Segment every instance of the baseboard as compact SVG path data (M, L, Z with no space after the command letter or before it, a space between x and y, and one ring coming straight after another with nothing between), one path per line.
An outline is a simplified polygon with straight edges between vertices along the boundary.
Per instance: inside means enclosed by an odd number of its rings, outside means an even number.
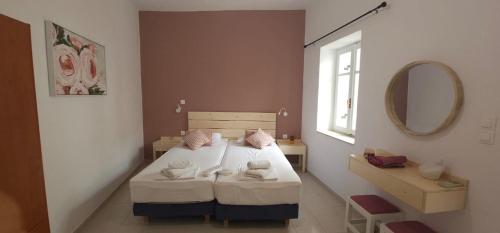
M89 216L78 225L74 228L73 233L78 231L80 227L81 227L86 224L91 217L95 214L98 209L112 197L123 182L130 179L141 166L145 163L145 159L140 159L142 160L138 160L137 164L136 164L126 173L119 180L119 186L115 187L113 192L112 192L93 210Z

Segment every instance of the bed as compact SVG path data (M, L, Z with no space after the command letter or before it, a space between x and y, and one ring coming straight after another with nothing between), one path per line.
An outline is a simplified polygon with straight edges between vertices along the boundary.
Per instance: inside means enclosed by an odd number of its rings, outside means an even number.
M232 175L226 176L218 176L216 180L214 189L217 202L215 213L216 219L221 220L227 225L229 220L286 220L298 217L298 205L300 198L301 180L277 145L275 143L262 149L256 149L245 145L241 142L230 142L226 150L222 164L223 168L235 171ZM277 181L242 181L237 171L241 168L246 167L246 163L252 160L268 160L270 161L278 179Z
M215 199L213 187L216 177L215 175L205 177L198 175L195 179L185 180L169 180L160 174L161 169L168 167L169 161L182 160L189 160L194 164L199 165L199 171L221 164L222 159L227 146L227 140L223 140L210 146L205 146L197 150L191 150L181 144L175 146L150 165L140 172L130 180L131 199L133 203L133 211L135 216L160 217L203 216L207 222L210 215L214 215Z
M223 220L226 226L230 220L287 220L298 217L299 199L301 183L300 179L276 144L261 150L254 149L232 142L227 142L223 145L208 147L194 151L188 150L181 145L174 147L130 180L131 195L134 206L134 215L139 216L158 217L205 216L206 222L212 214L219 220ZM276 169L278 180L273 182L241 181L229 177L213 176L208 178L198 177L194 180L172 181L167 180L159 174L160 170L165 167L169 161L180 158L190 158L200 165L200 170L219 164L231 169L235 169L256 156L263 158L268 158ZM222 134L223 138L233 141L245 135L245 130L252 130L261 129L275 137L276 131L276 113L221 112L188 112L188 130L197 129L208 130ZM203 157L207 161L197 161Z

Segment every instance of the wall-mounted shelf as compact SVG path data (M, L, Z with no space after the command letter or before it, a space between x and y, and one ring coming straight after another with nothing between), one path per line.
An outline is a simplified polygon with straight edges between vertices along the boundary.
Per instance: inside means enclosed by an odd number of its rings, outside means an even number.
M426 179L421 176L418 170L418 164L410 161L406 163L406 168L394 168L382 169L369 164L363 155L350 155L349 160L349 170L365 179L392 195L411 206L424 213L432 213L445 212L463 209L465 207L468 184L467 180L447 174L443 174L442 178L438 181ZM438 185L440 180L452 180L463 184L463 187L449 188L445 188Z

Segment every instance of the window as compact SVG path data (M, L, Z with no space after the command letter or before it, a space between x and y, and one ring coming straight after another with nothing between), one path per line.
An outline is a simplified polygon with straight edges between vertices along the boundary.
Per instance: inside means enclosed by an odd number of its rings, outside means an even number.
M356 112L357 93L359 78L359 60L361 49L358 43L339 49L336 53L335 59L336 63L333 91L334 95L334 109L331 123L334 131L354 136L356 127L356 118L357 110Z
M321 48L319 85L318 94L318 117L317 130L321 132L348 142L353 143L356 130L358 92L360 73L360 63L361 49L360 44L361 36L361 32L358 32L327 45Z

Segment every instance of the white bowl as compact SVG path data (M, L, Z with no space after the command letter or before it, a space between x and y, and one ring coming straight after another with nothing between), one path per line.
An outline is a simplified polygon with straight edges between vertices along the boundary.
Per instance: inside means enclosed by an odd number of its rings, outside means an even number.
M438 180L441 176L445 169L445 166L441 163L425 163L419 166L419 168L420 174L425 178L434 180Z

